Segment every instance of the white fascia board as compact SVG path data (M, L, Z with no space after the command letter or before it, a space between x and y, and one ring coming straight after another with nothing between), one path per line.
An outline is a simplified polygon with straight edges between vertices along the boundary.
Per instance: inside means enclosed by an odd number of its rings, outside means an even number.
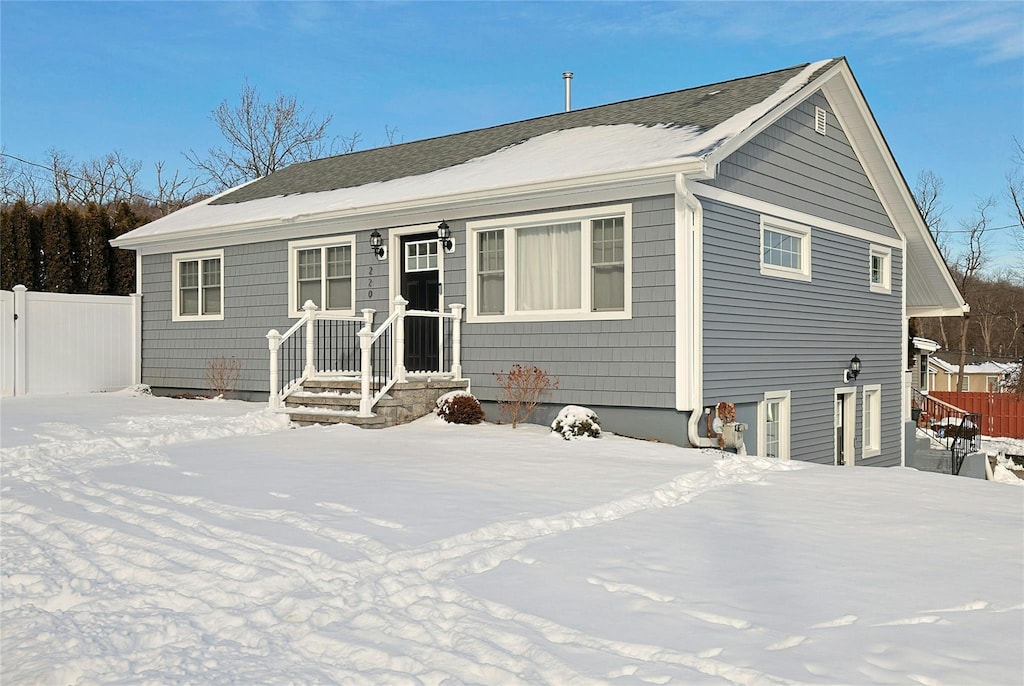
M616 191L673 193L674 174L697 175L706 173L706 164L699 159L687 158L664 164L583 176L456 193L319 213L270 218L230 225L220 225L197 230L187 230L126 240L116 239L115 247L135 249L145 254L166 252L170 250L190 249L303 237L377 227L384 228L418 222L414 218L429 213L450 219L521 210L518 206L510 210L508 206L519 203L535 205L537 209L550 205L552 198L565 205L567 196L579 195L571 203L600 202L607 193ZM595 200L587 199L594 194Z
M903 240L886 236L838 222L794 210L698 182L689 182L689 186L695 195L757 212L761 214L844 235L892 248L903 248L904 244Z
M958 307L925 306L919 307L906 307L906 316L910 318L960 317L970 311L970 306L965 304L962 308Z
M756 136L776 122L791 110L820 88L845 64L845 60L841 60L817 78L809 82L792 95L787 98L754 123L732 138L705 158L710 169L716 169L717 165Z
M839 69L828 73L835 77L822 84L822 89L843 129L891 222L898 232L908 240L905 260L918 251L911 249L910 243L925 250L930 258L932 267L939 275L956 305L942 308L954 317L968 311L968 307L954 282L920 213L909 188L866 100L849 67L844 61Z

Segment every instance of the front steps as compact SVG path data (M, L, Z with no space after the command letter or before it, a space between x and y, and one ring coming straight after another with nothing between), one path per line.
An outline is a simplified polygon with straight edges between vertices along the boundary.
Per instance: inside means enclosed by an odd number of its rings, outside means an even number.
M441 395L456 390L468 390L469 381L465 379L411 380L401 384L396 383L389 392L375 406L371 417L359 417L360 381L355 379L317 380L304 382L301 389L289 395L284 402L285 406L282 411L287 413L292 421L300 426L345 423L366 428L384 428L407 423L426 415L434 410L436 401Z

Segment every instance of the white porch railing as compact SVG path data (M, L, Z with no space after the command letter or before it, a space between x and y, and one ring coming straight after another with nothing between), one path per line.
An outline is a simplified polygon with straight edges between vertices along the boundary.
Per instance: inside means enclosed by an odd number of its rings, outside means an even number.
M266 335L270 352L270 386L269 405L273 410L281 407L283 400L300 387L304 381L322 379L347 379L360 381L360 417L372 417L374 405L397 383L405 383L409 377L462 378L461 351L461 323L464 304L450 305L450 312L407 310L408 301L396 295L393 313L373 330L374 309L363 309L363 317L344 317L320 311L310 300L303 306L304 314L284 335L273 329ZM409 317L438 319L438 369L408 371L405 366L405 320ZM446 352L450 352L451 366L445 367ZM446 333L446 321L451 325Z

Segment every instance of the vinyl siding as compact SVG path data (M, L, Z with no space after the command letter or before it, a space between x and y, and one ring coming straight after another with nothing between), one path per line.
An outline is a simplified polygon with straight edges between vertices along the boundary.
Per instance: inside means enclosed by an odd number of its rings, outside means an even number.
M833 462L833 389L844 386L841 373L855 354L862 358L863 372L851 386L857 387L857 419L855 446L858 464L892 465L900 462L902 360L902 251L892 251L892 290L890 294L871 293L869 281L869 242L811 227L811 282L760 275L760 215L755 212L704 199L704 326L703 330L705 406L719 402L758 403L766 391L791 390L791 457L828 464ZM860 461L862 395L860 385L882 384L882 455ZM752 426L747 443L756 450L756 427Z
M632 200L632 319L598 321L478 323L463 324L463 371L472 381L474 394L484 400L497 400L500 392L493 373L509 370L514 364L537 365L560 383L549 399L553 405L580 404L659 408L674 408L674 340L675 336L674 271L674 196L662 196ZM454 301L465 302L465 223L458 225L461 260L446 260L447 291Z
M719 188L815 216L864 229L889 237L898 236L825 97L818 91L719 164L716 178L705 183ZM815 106L825 109L828 114L826 136L814 131Z
M297 321L288 317L288 241L275 241L224 247L223 265L224 319L220 321L177 322L171 320L172 302L171 253L143 256L143 382L155 387L204 391L209 389L205 377L208 362L220 356L237 358L242 366L238 390L253 393L266 393L269 389L269 353L266 335L271 328L283 333ZM376 322L382 321L388 314L387 263L377 261L369 249L368 232L359 232L355 244L357 310L369 306L377 310Z

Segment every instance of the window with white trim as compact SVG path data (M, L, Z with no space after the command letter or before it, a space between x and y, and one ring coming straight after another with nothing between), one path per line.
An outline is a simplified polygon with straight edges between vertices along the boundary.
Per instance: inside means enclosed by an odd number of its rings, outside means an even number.
M321 310L341 314L355 314L355 240L352 235L344 238L318 239L291 242L289 246L289 304L290 316L302 316L302 307L307 300L311 300Z
M469 319L484 321L499 317L503 320L540 321L629 318L631 311L630 243L631 239L630 205L552 213L509 219L480 221L467 224L472 256L468 283Z
M207 251L172 255L173 301L172 321L223 320L223 250Z
M891 248L875 245L871 245L869 252L869 281L871 292L891 293Z
M764 393L764 400L759 405L759 413L758 434L759 448L758 453L763 457L785 460L790 459L790 405L791 395L790 391L772 391Z
M986 388L987 392L992 393L999 392L1001 385L1001 380L999 376L993 376L989 375L991 376L986 376Z
M877 385L863 386L862 411L862 457L870 457L880 454L881 450L881 386Z
M809 227L777 218L761 217L761 275L780 277L807 281L811 281L810 249L811 231Z

